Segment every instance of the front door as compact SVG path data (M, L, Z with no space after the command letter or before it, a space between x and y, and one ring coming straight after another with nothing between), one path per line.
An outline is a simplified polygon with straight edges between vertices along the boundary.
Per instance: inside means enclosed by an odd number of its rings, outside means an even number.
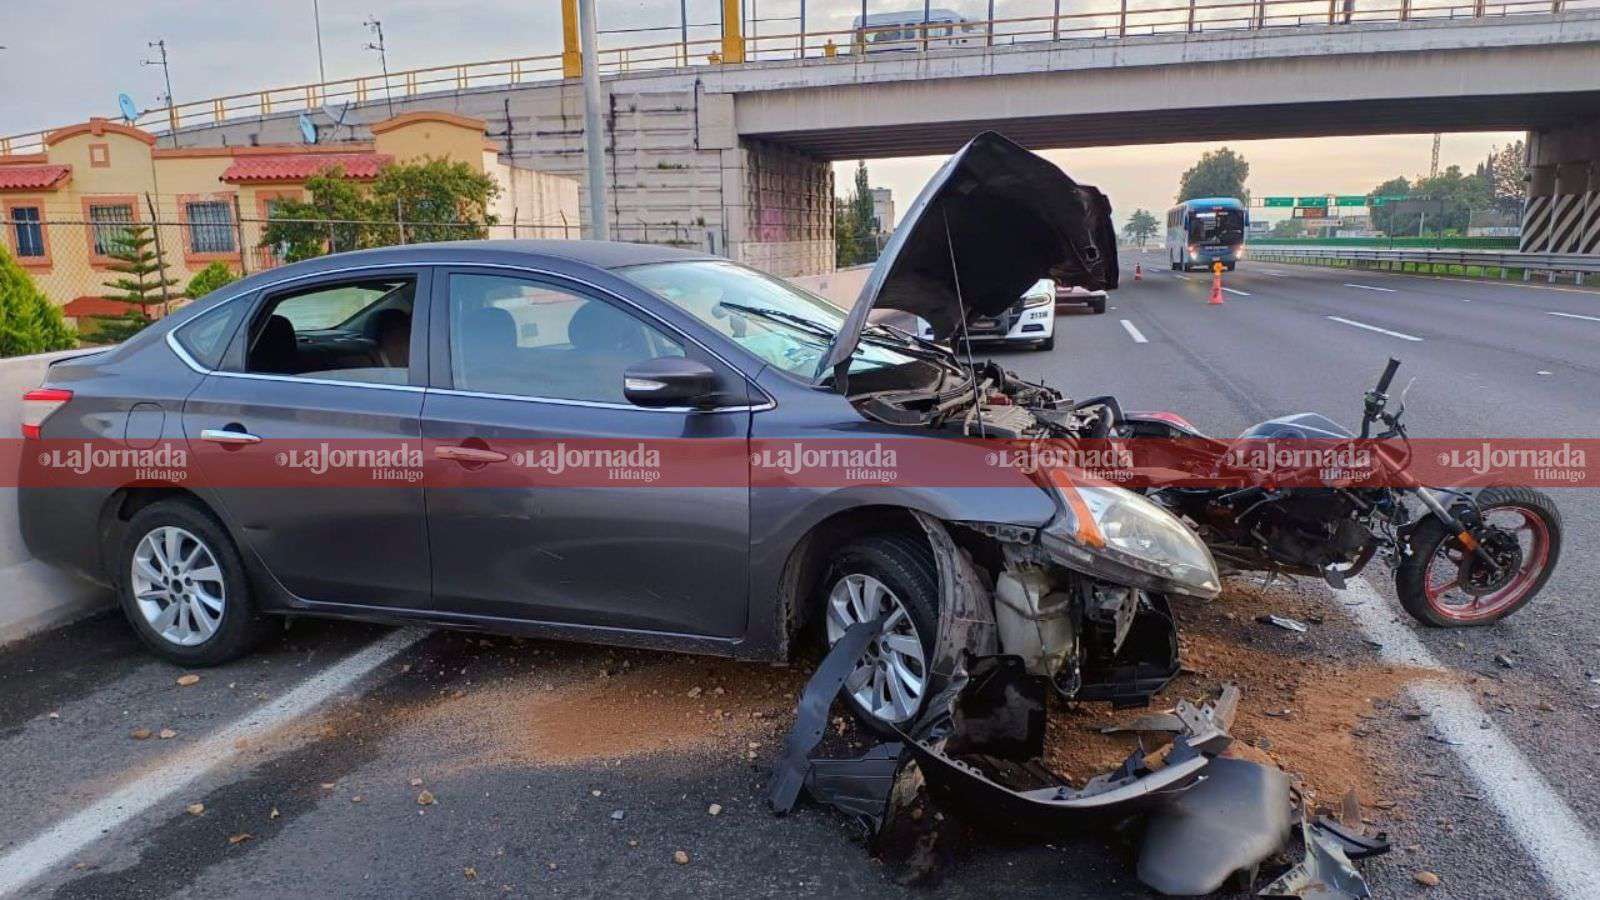
M431 595L420 466L408 476L408 455L421 459L420 416L426 373L425 303L428 272L401 270L304 282L262 295L219 370L208 375L184 405L184 429L202 476L246 546L290 593L307 600L389 608L426 608Z
M576 282L464 269L438 275L434 290L434 370L421 421L430 471L427 505L436 602L441 612L598 627L729 638L742 635L746 621L748 546L748 385L738 373L635 307ZM636 408L623 397L623 372L628 366L655 357L686 355L701 359L718 372L727 404L710 411ZM662 466L687 443L702 462L719 454L727 458L714 477L682 479Z

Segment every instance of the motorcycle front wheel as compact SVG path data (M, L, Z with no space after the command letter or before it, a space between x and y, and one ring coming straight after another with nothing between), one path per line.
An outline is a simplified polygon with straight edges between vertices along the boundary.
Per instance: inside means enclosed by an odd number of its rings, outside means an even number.
M1417 620L1433 627L1473 627L1498 622L1527 604L1544 585L1559 558L1562 540L1561 517L1550 497L1527 488L1489 488L1475 498L1482 517L1481 543L1500 566L1492 568L1476 554L1468 551L1436 516L1426 516L1409 536L1409 553L1395 572L1397 592L1403 606Z

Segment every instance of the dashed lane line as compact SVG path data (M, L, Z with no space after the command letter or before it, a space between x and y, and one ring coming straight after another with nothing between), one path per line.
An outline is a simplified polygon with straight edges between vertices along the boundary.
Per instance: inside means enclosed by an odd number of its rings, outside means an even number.
M1360 289L1378 292L1387 292L1389 293L1398 292L1396 289L1377 286L1353 283L1344 283L1344 286L1349 288Z
M1121 319L1121 324L1123 328L1129 335L1135 343L1141 344L1148 343L1148 340L1142 332L1130 321L1126 319Z
M1239 296L1247 297L1252 296L1251 293L1236 289L1227 287L1222 287L1221 289L1226 292Z
M1448 744L1559 897L1575 900L1594 897L1594 886L1600 883L1600 845L1558 794L1467 692L1456 681L1443 679L1413 683L1407 690L1426 712L1437 737ZM1352 579L1344 596L1355 601L1348 606L1364 634L1381 645L1380 654L1387 663L1445 671L1390 604L1363 578Z
M1362 329L1413 342L1421 342L1423 338L1395 331L1337 316L1325 316L1326 319Z
M1575 319L1600 322L1600 317L1576 314L1552 311L1548 311L1546 315Z
M161 767L100 798L72 816L0 856L0 896L11 895L110 832L170 798L212 770L235 758L237 745L245 746L307 713L353 684L429 634L429 629L413 627L395 631L306 680L283 696L262 706L205 739L169 757Z

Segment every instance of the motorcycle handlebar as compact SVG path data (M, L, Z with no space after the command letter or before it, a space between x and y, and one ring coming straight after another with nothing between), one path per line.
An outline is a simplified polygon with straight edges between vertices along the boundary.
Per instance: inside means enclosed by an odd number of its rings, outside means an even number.
M1400 364L1399 360L1394 358L1390 358L1376 387L1375 392L1381 394L1385 394L1388 390Z

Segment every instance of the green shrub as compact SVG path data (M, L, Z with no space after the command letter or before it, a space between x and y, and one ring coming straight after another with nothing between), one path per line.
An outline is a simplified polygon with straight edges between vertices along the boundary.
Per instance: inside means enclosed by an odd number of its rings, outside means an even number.
M63 318L59 309L37 289L31 276L0 246L0 357L32 354L77 347L77 337Z
M226 264L220 261L213 261L194 275L185 288L185 296L191 299L198 299L217 289L235 281L239 278Z

